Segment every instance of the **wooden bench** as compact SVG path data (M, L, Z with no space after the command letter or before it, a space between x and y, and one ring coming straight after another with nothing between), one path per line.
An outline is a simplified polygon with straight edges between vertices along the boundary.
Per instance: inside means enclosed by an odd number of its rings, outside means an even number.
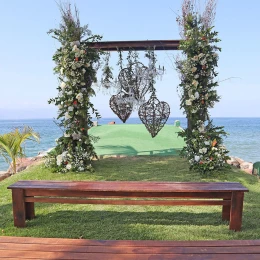
M209 241L122 241L87 240L83 239L38 238L16 237L0 237L0 258L11 260L12 259L75 259L104 260L172 260L176 259L181 260L201 260L205 259L216 260L260 260L260 240Z
M156 205L160 206L185 205L222 205L222 219L230 221L229 226L230 230L240 231L242 222L243 201L244 193L249 190L239 183L221 182L196 182L142 182L120 181L83 181L79 182L71 181L19 181L11 185L7 188L12 190L14 225L17 227L25 227L25 219L31 220L35 217L34 202L55 203L98 204L129 205Z

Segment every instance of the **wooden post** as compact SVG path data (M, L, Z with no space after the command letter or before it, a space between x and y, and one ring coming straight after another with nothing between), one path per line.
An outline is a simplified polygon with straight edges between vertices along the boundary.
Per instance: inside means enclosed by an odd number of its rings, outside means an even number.
M232 192L231 202L230 219L229 229L232 230L239 231L241 230L242 222L243 201L244 196L244 192L239 192L233 191L235 192Z
M229 221L230 219L230 213L231 205L223 205L222 210L222 220L226 220ZM223 199L223 201L229 200L231 199Z
M26 214L24 196L24 190L22 189L12 189L12 194L13 208L14 226L19 227L25 227L25 222Z

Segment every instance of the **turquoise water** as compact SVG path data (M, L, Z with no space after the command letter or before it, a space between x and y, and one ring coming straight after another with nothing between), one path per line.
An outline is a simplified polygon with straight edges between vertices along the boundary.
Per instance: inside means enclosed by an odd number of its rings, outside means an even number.
M215 125L224 126L229 135L224 141L226 146L229 150L231 156L236 156L248 161L255 162L260 160L260 118L214 118L213 120ZM6 133L16 128L21 128L26 125L31 127L41 135L41 141L39 144L34 142L27 142L25 146L25 152L28 157L36 156L39 151L45 151L55 146L55 139L62 135L62 131L58 127L53 121L53 119L41 119L35 120L0 120L0 134ZM117 118L106 118L98 120L100 125L105 124L111 121L115 121L117 125L123 123ZM173 124L175 120L180 120L182 127L186 128L186 118L169 118L166 124ZM127 124L141 124L140 118L130 118L127 122ZM0 156L0 171L5 170L9 167Z

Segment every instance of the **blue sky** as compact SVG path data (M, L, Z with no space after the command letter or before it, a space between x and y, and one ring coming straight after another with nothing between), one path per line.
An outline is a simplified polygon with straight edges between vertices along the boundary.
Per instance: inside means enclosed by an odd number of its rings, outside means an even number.
M49 29L58 27L60 15L56 2L52 0L0 0L0 30L1 34L0 51L0 119L51 118L56 116L56 110L55 106L48 105L47 100L57 95L56 89L58 82L53 72L52 56L59 44L46 33ZM218 67L220 85L217 89L222 98L211 112L212 117L260 117L260 43L260 32L259 28L260 22L260 0L236 1L218 0L215 28L222 41L218 44L222 49ZM75 0L76 4L80 12L81 24L88 24L93 33L102 35L104 40L145 40L180 39L176 20L176 14L181 7L181 0L123 0L98 1L88 0ZM167 72L162 81L158 81L156 85L158 98L169 103L171 107L171 117L179 117L184 115L179 108L179 97L177 91L179 80L178 76L173 66L173 57L177 52L163 51L158 54L159 63L165 66ZM110 96L99 92L93 101L103 117L115 117L108 104ZM136 117L136 112L131 116Z

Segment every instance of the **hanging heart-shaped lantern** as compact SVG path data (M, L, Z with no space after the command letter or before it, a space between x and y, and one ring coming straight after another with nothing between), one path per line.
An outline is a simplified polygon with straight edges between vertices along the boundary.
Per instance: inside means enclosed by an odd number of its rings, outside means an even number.
M146 76L148 68L146 67L141 63L135 63L134 66L134 75L135 75L133 87L134 94L136 99L139 100L143 100L145 96L145 94L149 91L150 87L149 82Z
M116 95L113 95L110 99L109 104L111 109L119 118L124 124L126 121L130 116L132 112L133 108L133 107L132 103L128 100L128 96L125 94L121 92Z
M149 81L148 83L146 76L145 78L147 68L142 63L138 62L136 62L130 67L125 68L120 71L118 78L120 85L122 89L125 93L130 93L131 90L133 90L134 94L136 100L142 100L149 89Z
M160 102L155 95L154 93L147 102L140 106L138 113L140 119L145 126L148 131L151 135L154 138L163 127L167 121L169 117L170 113L170 108L169 104L163 101Z

